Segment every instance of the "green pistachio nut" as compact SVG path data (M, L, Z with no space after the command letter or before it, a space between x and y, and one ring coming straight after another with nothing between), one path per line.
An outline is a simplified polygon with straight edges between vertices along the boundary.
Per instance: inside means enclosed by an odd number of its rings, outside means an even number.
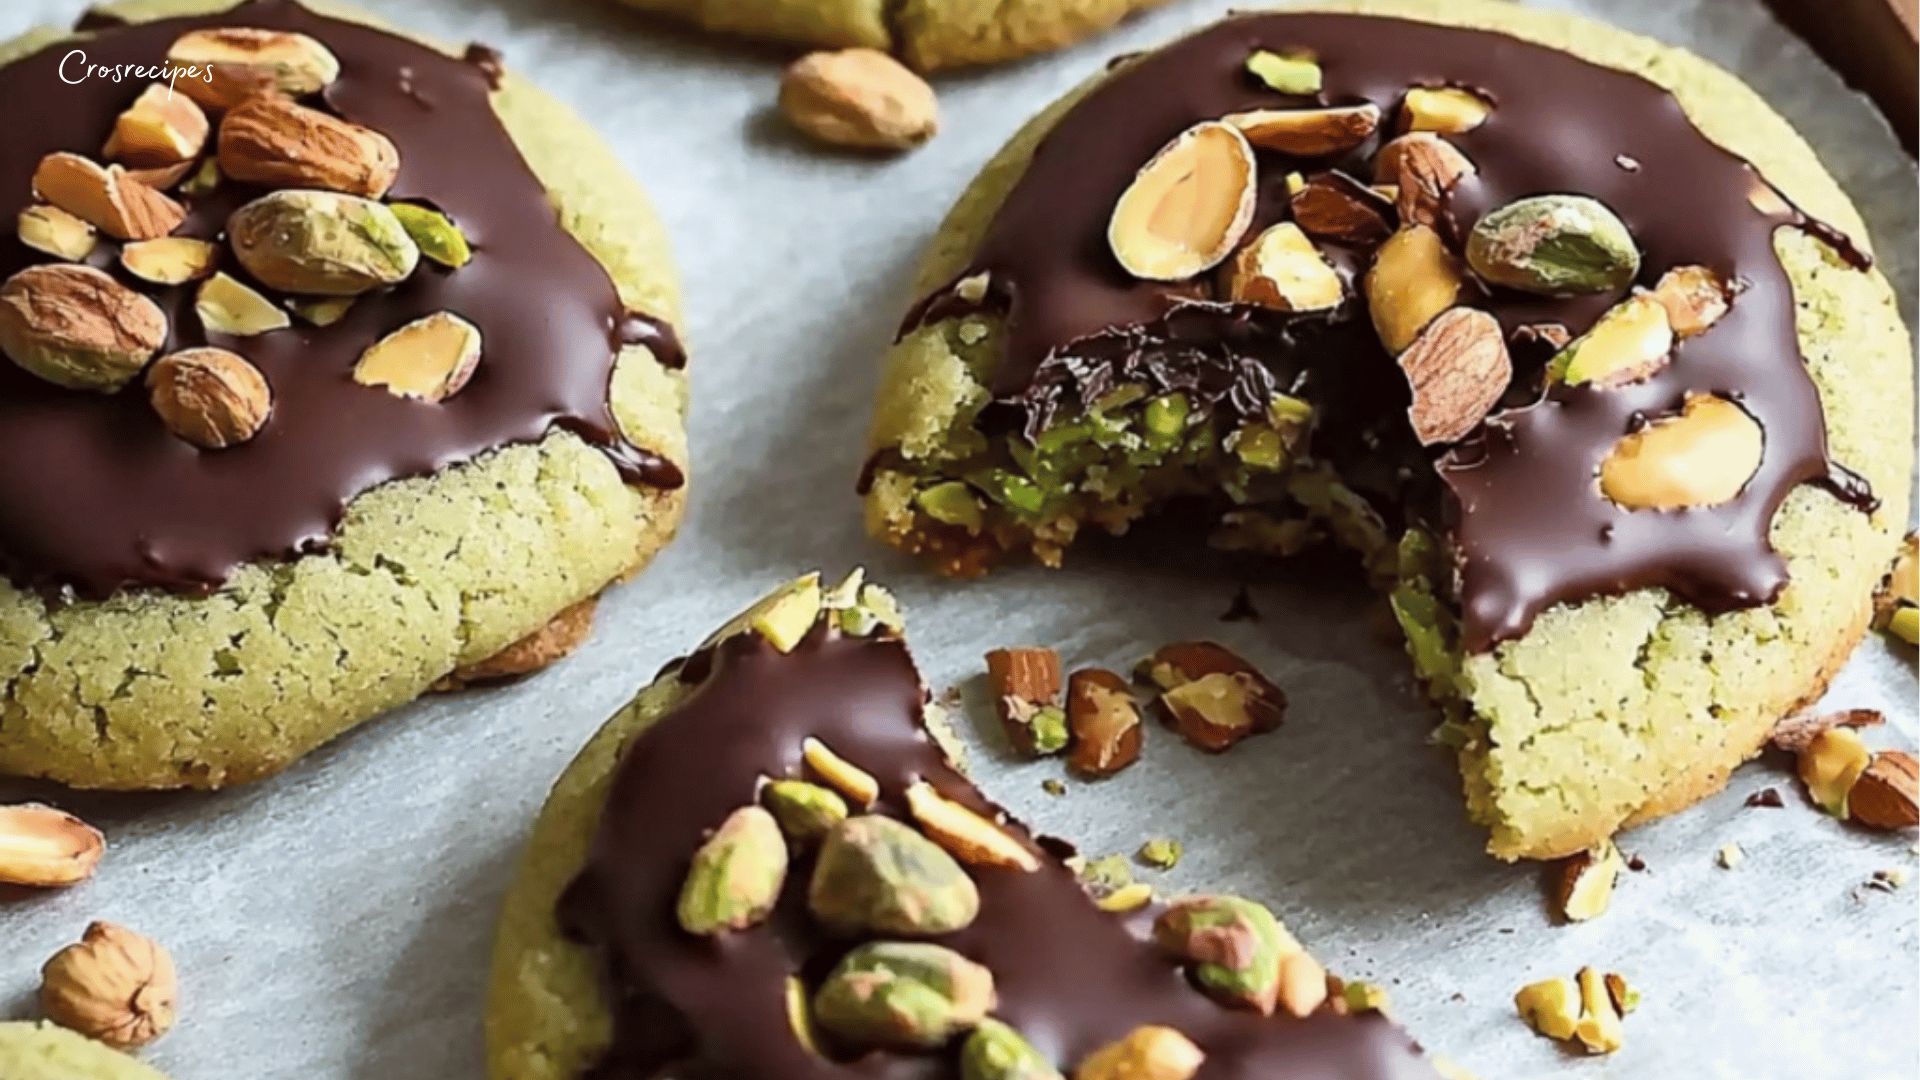
M180 194L189 197L199 197L212 193L222 180L216 157L210 155L181 185L178 190Z
M1188 401L1184 394L1176 393L1154 398L1147 403L1143 413L1143 423L1148 444L1168 448L1175 444L1183 430L1190 410Z
M860 815L835 824L825 834L810 883L809 904L816 917L830 929L847 936L878 934L920 937L953 932L970 925L979 913L979 895L974 881L947 851L903 822L877 815Z
M1275 92L1292 95L1312 95L1320 93L1323 85L1323 75L1320 66L1309 56L1285 55L1266 50L1257 50L1248 57L1246 68Z
M1249 423L1242 426L1230 440L1230 449L1239 460L1250 469L1268 472L1277 472L1285 466L1288 457L1285 445L1279 432L1266 424Z
M1138 860L1145 865L1160 870L1170 869L1176 866L1183 856L1184 852L1183 845L1176 840L1164 838L1154 838L1144 842L1137 854Z
M689 933L703 936L747 928L761 922L772 910L779 897L788 866L787 845L775 818L761 807L751 806L734 811L696 853L678 899L677 914L681 927Z
M1567 297L1622 290L1632 283L1640 267L1640 254L1626 224L1603 204L1587 196L1556 194L1524 198L1489 212L1475 225L1466 244L1468 265L1484 280L1521 291L1555 297Z
M416 268L421 251L390 207L371 199L318 190L278 190L241 206L228 219L228 236L238 260L260 283L272 289L298 294L348 297L402 281Z
M1065 1076L1018 1032L1007 1024L989 1018L981 1021L963 1044L961 1052L961 1080L1065 1080Z
M1277 1003L1283 958L1293 950L1292 941L1269 910L1257 903L1232 896L1197 896L1177 901L1159 915L1154 928L1156 942L1170 953L1196 964L1195 975L1206 990L1223 1000L1270 1014Z
M1027 724L1034 755L1041 756L1056 754L1066 749L1071 735L1066 714L1061 707L1048 705L1037 708Z
M995 1004L994 982L989 970L946 947L926 943L874 942L858 946L845 956L815 994L813 1016L817 1026L853 1047L891 1049L933 1049L979 1024Z
M1893 612L1888 623L1888 630L1894 635L1910 645L1920 644L1920 608L1903 604Z
M928 516L944 524L965 528L969 533L978 534L984 525L983 509L967 484L957 481L945 481L920 490L914 500Z
M799 780L786 779L774 781L766 785L761 794L762 803L774 817L787 838L797 844L810 845L819 841L837 824L849 816L848 804L838 793L821 785Z
M418 205L397 202L389 204L389 208L415 242L425 257L450 268L461 268L471 260L472 252L467 240L450 218L441 213Z
M972 473L966 478L969 483L997 502L1018 513L1030 516L1037 516L1044 507L1045 497L1041 489L1031 481L1002 468L989 468Z
M1632 296L1605 313L1588 333L1568 344L1551 359L1546 373L1549 380L1573 385L1594 384L1613 387L1640 381L1664 366L1676 340L1666 308L1651 293Z

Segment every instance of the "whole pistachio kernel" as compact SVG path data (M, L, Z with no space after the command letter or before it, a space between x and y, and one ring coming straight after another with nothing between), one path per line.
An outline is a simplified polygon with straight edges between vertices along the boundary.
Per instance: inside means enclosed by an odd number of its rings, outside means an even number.
M863 944L847 954L814 996L813 1020L821 1028L852 1046L900 1049L933 1049L982 1022L997 1000L990 970L947 948L929 943L882 942Z
M778 824L768 811L756 806L735 810L697 851L679 897L677 909L678 922L687 933L704 936L748 928L767 918L780 894L788 866L788 851Z
M1522 198L1485 214L1475 225L1466 243L1466 260L1475 273L1488 282L1525 292L1554 297L1575 297L1624 289L1632 283L1640 267L1640 253L1626 224L1604 204L1587 196L1555 194Z
M1247 69L1263 83L1278 93L1303 96L1319 94L1323 86L1323 71L1313 57L1307 55L1283 54L1267 50L1258 50L1250 55L1246 63Z
M901 821L877 815L861 815L837 823L826 832L810 883L807 901L814 914L826 927L842 934L885 934L918 937L954 932L971 924L979 913L979 895L973 880L946 850Z
M829 830L849 816L849 809L844 799L836 792L824 786L801 780L784 779L771 782L762 791L761 802L774 817L789 840L799 844L812 844L824 837Z

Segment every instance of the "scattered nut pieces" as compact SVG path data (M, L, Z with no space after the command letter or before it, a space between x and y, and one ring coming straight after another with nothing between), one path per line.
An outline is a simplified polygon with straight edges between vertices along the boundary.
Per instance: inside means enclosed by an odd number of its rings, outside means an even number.
M1556 894L1557 905L1563 917L1570 922L1588 921L1604 913L1609 906L1615 883L1626 862L1612 839L1607 839L1597 846L1565 859L1559 864Z
M1461 180L1477 171L1472 162L1452 144L1430 132L1413 132L1392 140L1382 147L1375 161L1375 182L1393 186L1393 198L1402 223L1438 229L1442 221L1449 218L1447 208L1451 193Z
M44 1013L57 1024L121 1050L138 1049L156 1040L174 1026L178 980L169 952L154 941L114 924L97 921L89 926L79 943L66 947L43 966L40 1000Z
M325 46L305 34L238 27L223 27L191 31L172 43L166 59L177 66L201 66L202 75L178 80L177 88L205 107L224 111L260 94L278 94L296 98L319 92L339 76L339 62Z
M1139 664L1137 674L1164 691L1158 702L1163 720L1197 748L1220 753L1249 735L1271 732L1282 723L1287 702L1285 694L1248 661L1216 642L1196 641L1165 645Z
M1352 150L1372 136L1379 126L1380 114L1378 107L1368 103L1363 105L1293 110L1259 110L1230 114L1222 120L1237 129L1255 146L1296 157L1309 158L1324 157Z
M71 262L81 262L91 255L98 243L97 231L93 225L67 211L51 205L35 204L21 210L17 220L18 237L25 245L43 253Z
M1843 820L1849 817L1849 797L1859 779L1872 761L1873 753L1852 729L1844 726L1833 726L1820 731L1810 739L1799 753L1797 771L1813 801L1828 813Z
M286 312L274 306L266 297L224 272L217 272L202 283L196 296L195 310L203 328L208 333L239 337L253 336L291 326L291 320Z
M273 188L315 189L371 198L383 196L399 173L398 148L383 134L272 94L247 99L225 115L218 132L218 166L225 176Z
M1858 729L1879 726L1885 722L1885 716L1875 709L1853 709L1821 714L1799 713L1783 719L1776 724L1769 741L1773 748L1797 755L1802 753L1815 737L1830 728L1839 727Z
M1875 598L1875 625L1885 629L1910 645L1920 644L1920 555L1915 534L1909 533L1903 543L1893 568Z
M129 240L151 239L168 235L184 221L186 208L159 192L132 180L121 166L103 166L77 154L60 152L47 155L38 165L31 181L34 192L42 199L86 221L116 239Z
M1067 713L1073 740L1068 759L1069 768L1083 777L1100 778L1112 776L1138 760L1144 733L1138 709L1124 678L1113 672L1095 667L1074 672L1068 682Z
M824 836L808 887L807 904L814 917L829 929L844 936L891 935L922 937L954 932L973 924L979 913L980 900L976 884L949 852L901 821L878 815L859 815L835 824Z
M1168 870L1176 867L1184 853L1183 846L1179 841L1167 838L1151 838L1143 843L1134 857L1142 864L1157 870Z
M1512 365L1501 326L1491 314L1464 306L1444 312L1432 321L1398 360L1414 393L1408 416L1422 445L1452 442L1464 437L1480 424L1504 394L1512 378Z
M1674 336L1682 340L1702 334L1727 314L1731 307L1732 290L1715 272L1705 266L1683 266L1671 270L1662 276L1651 295L1666 309Z
M774 815L759 806L747 806L734 811L697 850L678 897L676 915L680 927L691 935L706 936L745 929L763 921L772 911L779 898L788 867L788 847Z
M409 203L395 202L387 205L424 256L444 266L457 269L467 264L472 259L472 250L463 234L448 216L428 208Z
M1065 749L1069 736L1064 709L1058 704L1062 681L1061 661L1056 651L1042 647L1015 647L992 650L985 659L998 714L1005 731L1016 752L1026 756L1044 756Z
M910 812L930 838L963 862L973 865L993 866L1031 872L1040 868L1039 859L1032 851L999 825L969 808L942 795L926 781L918 781L907 788L906 796Z
M1247 70L1269 88L1278 93L1299 96L1308 96L1320 93L1323 85L1323 71L1311 55L1297 54L1284 54L1262 49L1254 51L1246 62Z
M1730 870L1738 868L1744 860L1745 854L1742 848L1736 843L1731 842L1721 846L1716 852L1716 862L1721 868Z
M1116 204L1108 226L1108 243L1120 265L1136 278L1160 281L1182 281L1218 265L1235 249L1251 224L1256 200L1255 157L1246 137L1228 123L1203 121L1174 138L1143 166Z
M1530 293L1553 297L1572 297L1624 289L1632 283L1640 267L1640 254L1630 231L1614 212L1594 198L1557 193L1520 199L1484 214L1466 239L1466 260L1473 270L1486 282Z
M39 264L22 269L0 285L0 350L26 371L55 384L72 389L113 392L133 379L166 340L166 317L153 301L122 285L98 269L74 264Z
M1472 91L1456 87L1416 87L1409 90L1404 97L1399 122L1399 131L1422 131L1449 134L1462 134L1480 127L1492 113L1492 104Z
M204 113L192 98L183 93L175 93L169 85L156 83L147 87L130 107L120 114L102 152L102 157L131 167L162 168L189 162L200 154L208 137L209 123Z
M208 157L201 162L198 168L193 171L180 186L181 194L191 197L200 197L211 193L218 188L221 177L216 157Z
M1188 1080L1197 1074L1206 1056L1190 1039L1174 1029L1162 1026L1142 1026L1123 1038L1100 1049L1082 1061L1073 1073L1073 1080Z
M1590 1054L1614 1053L1625 1043L1621 1017L1637 1003L1637 995L1628 990L1623 978L1588 967L1581 970L1575 979L1556 977L1523 987L1515 996L1515 1007L1529 1027L1545 1037L1565 1041L1576 1041Z
M228 221L228 238L239 261L263 286L291 293L327 296L351 296L405 280L417 266L421 251L390 208L374 200L327 191L283 189L252 200L233 212Z
M950 949L929 943L881 942L862 944L845 955L814 996L813 1017L821 1029L853 1047L910 1050L935 1049L980 1023L997 1002L991 971Z
M1393 231L1391 202L1351 176L1336 170L1318 174L1290 194L1289 204L1293 222L1307 233L1348 244L1371 245L1384 241Z
M1768 787L1755 792L1747 797L1743 805L1750 808L1780 808L1784 806L1784 801L1778 789L1773 787Z
M1586 334L1567 345L1548 364L1548 379L1572 385L1596 384L1610 389L1643 381L1667 365L1675 340L1667 306L1653 294L1641 293L1628 298L1605 313Z
M1848 795L1848 809L1852 820L1867 827L1884 831L1895 831L1920 827L1920 768L1914 755L1905 751L1892 750L1876 752Z
M263 373L242 357L225 349L202 347L165 354L148 369L146 381L152 405L170 431L183 440L209 451L248 442L263 428L273 407L272 393Z
M1308 311L1335 308L1345 299L1345 287L1339 276L1298 225L1284 221L1265 230L1235 256L1227 272L1227 294L1233 301L1284 311Z
M1670 510L1723 504L1736 498L1760 467L1765 441L1760 427L1738 404L1711 394L1688 395L1680 415L1655 420L1618 441L1600 466L1600 488L1607 498L1629 510Z
M1403 226L1379 248L1364 283L1370 315L1376 332L1389 352L1397 356L1407 350L1432 320L1455 305L1466 282L1458 263L1432 228L1415 224Z
M177 285L203 278L212 273L218 261L219 248L210 241L181 237L165 237L157 239L129 242L121 247L120 264L136 277L159 285Z
M1129 913L1146 907L1154 899L1154 889L1150 884L1135 882L1120 887L1105 895L1095 898L1095 904L1103 911L1111 913Z
M1387 991L1364 981L1342 979L1330 974L1327 979L1330 1009L1337 1015L1348 1016L1387 1012L1390 1003Z
M798 129L827 144L865 149L904 150L925 142L938 132L938 109L934 91L926 81L885 52L869 48L808 53L786 70L779 93L779 109Z
M105 851L104 835L75 816L42 804L0 806L0 884L53 889L76 884L90 877Z
M457 315L442 311L418 319L387 335L364 352L353 370L353 380L365 386L386 388L391 394L432 404L445 400L465 386L481 359L481 337L479 329Z
M849 800L854 806L864 809L873 805L879 799L880 787L878 780L836 753L817 738L809 737L802 743L802 755L806 765Z
M1304 950L1263 904L1233 896L1192 896L1174 902L1159 914L1154 923L1154 941L1164 950L1195 965L1192 975L1204 990L1225 1005L1250 1009L1270 1016L1281 1001L1284 963L1293 955L1304 955ZM1320 995L1326 994L1323 971L1318 977Z

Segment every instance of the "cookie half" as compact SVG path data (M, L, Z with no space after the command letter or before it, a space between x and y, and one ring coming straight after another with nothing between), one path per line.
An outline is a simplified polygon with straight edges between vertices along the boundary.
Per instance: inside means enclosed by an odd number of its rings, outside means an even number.
M167 1080L162 1074L140 1061L51 1023L0 1022L0 1075L12 1080Z
M893 598L858 575L827 591L812 574L772 594L665 671L602 729L559 780L535 827L502 917L488 1007L489 1070L494 1080L572 1080L589 1075L720 1075L787 1080L843 1075L855 1060L882 1075L959 1076L962 1056L1027 1061L1030 1075L1133 1076L1084 1070L1089 1059L1126 1038L1159 1040L1174 1057L1204 1056L1209 1076L1277 1078L1299 1072L1378 1080L1442 1075L1380 1012L1365 988L1331 979L1263 909L1247 912L1245 945L1258 957L1231 992L1189 981L1159 905L1104 911L1045 845L966 782L943 747L944 716L932 705L906 648ZM853 991L869 976L906 987L897 1014Z
M1283 555L1324 539L1354 549L1399 613L1419 673L1448 716L1440 738L1459 749L1469 805L1501 857L1559 857L1717 790L1783 714L1817 696L1858 639L1906 518L1913 436L1910 343L1885 277L1870 268L1861 219L1803 141L1747 87L1693 55L1574 17L1470 0L1353 0L1244 15L1117 66L1042 113L989 164L941 227L887 366L863 481L870 532L962 576L1019 553L1056 564L1083 528L1117 532L1175 498L1204 498L1221 544Z
M354 725L423 694L439 680L527 671L577 632L578 605L645 564L675 531L684 501L684 355L673 330L680 308L665 237L643 194L587 125L476 47L454 54L380 28L352 10L275 1L161 0L96 9L75 33L36 32L0 48L0 84L26 100L67 64L175 66L175 92L75 73L58 101L0 146L0 209L23 230L0 241L0 568L0 771L106 788L216 787L265 777Z
M979 3L972 0L911 0L897 5L873 0L831 0L822 4L805 0L623 0L630 6L692 24L704 30L787 44L826 48L864 47L893 52L910 65L924 71L984 65L1056 49L1109 28L1131 14L1166 0L1016 0L1012 3Z

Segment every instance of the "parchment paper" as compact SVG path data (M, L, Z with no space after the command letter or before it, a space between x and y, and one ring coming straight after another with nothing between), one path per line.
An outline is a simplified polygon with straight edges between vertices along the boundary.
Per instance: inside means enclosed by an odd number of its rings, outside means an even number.
M1397 1014L1422 1040L1490 1080L1543 1076L1912 1079L1920 1068L1919 883L1892 893L1865 886L1876 870L1914 866L1912 841L1850 830L1811 809L1778 763L1746 767L1723 796L1623 840L1647 869L1625 875L1610 913L1590 925L1552 926L1536 867L1495 864L1465 818L1449 758L1423 742L1431 719L1407 683L1402 656L1367 627L1365 596L1309 572L1253 587L1262 622L1218 622L1246 565L1081 551L1062 574L1017 569L962 588L936 581L863 539L852 491L879 355L904 304L910 266L953 197L1017 124L1119 51L1149 47L1228 8L1222 0L1185 0L1075 50L940 83L945 130L929 147L893 162L833 157L800 145L772 114L778 57L680 34L596 3L529 0L361 0L401 22L454 41L484 40L591 118L655 195L683 262L695 380L693 506L684 534L647 574L609 596L590 644L561 666L515 687L432 700L370 725L265 784L213 796L90 797L13 785L0 798L51 797L104 826L112 848L95 881L70 891L0 903L0 1015L29 1016L39 963L101 916L165 941L180 964L185 997L179 1028L146 1055L177 1080L454 1080L482 1075L480 1015L494 921L527 827L550 783L592 731L659 667L774 582L810 566L867 564L909 604L915 651L933 688L962 685L976 721L985 720L980 654L1001 643L1055 643L1070 664L1126 665L1162 641L1213 635L1260 662L1293 698L1284 729L1207 759L1155 729L1142 764L1115 780L1054 798L1040 788L1058 765L1009 765L984 741L973 756L985 789L1044 830L1078 840L1088 853L1130 852L1149 835L1183 840L1188 856L1162 884L1240 891L1269 900L1333 969L1389 987ZM1914 171L1876 115L1750 0L1561 0L1548 6L1587 11L1697 49L1750 79L1813 140L1864 210L1913 314L1916 201ZM1646 996L1612 1059L1580 1061L1526 1030L1509 1003L1517 986L1587 964L1622 971ZM1832 704L1886 708L1898 725L1871 738L1911 746L1916 729L1914 664L1872 638L1833 687ZM78 14L81 0L10 0L0 7L0 37ZM1785 808L1744 809L1747 794L1779 786ZM1717 867L1714 852L1731 841L1747 854L1738 870Z

